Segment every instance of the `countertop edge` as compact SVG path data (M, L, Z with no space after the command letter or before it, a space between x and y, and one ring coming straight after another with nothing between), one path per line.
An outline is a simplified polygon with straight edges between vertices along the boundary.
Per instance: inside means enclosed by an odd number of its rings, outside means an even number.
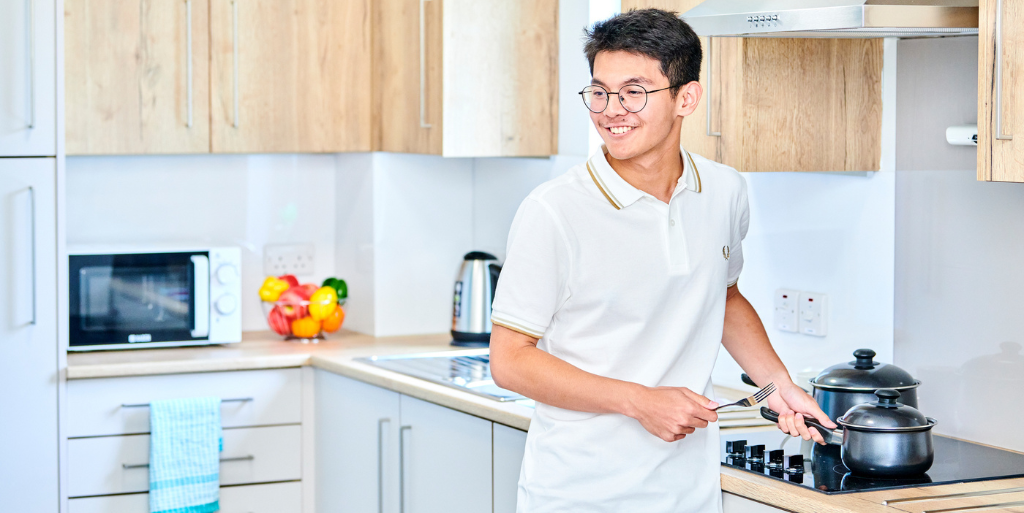
M797 513L852 513L893 512L897 510L857 497L858 494L840 494L828 495L801 487L774 481L764 477L759 477L733 468L721 467L721 491L733 494L774 507Z

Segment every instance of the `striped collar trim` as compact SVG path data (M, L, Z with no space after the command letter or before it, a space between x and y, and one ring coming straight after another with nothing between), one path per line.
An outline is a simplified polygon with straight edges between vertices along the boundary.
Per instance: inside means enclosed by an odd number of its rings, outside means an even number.
M645 195L645 193L635 188L627 182L612 169L605 156L607 150L603 145L601 151L590 158L586 163L587 170L591 178L599 190L606 199L617 211L633 203ZM684 169L680 179L683 183L685 188L698 193L702 192L702 183L699 172L694 160L687 150L680 148Z

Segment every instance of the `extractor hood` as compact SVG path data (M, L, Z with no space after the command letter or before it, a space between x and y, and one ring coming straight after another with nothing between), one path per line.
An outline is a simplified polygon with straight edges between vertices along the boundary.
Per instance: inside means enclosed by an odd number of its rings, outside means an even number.
M707 0L680 16L701 36L728 37L784 37L853 38L905 37L930 37L976 35L978 31L978 0Z

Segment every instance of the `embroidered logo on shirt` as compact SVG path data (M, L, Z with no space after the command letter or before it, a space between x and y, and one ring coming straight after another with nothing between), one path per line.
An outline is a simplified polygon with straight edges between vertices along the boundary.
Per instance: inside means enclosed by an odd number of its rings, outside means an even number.
M728 260L730 257L731 252L729 246L724 246L722 251L724 259Z

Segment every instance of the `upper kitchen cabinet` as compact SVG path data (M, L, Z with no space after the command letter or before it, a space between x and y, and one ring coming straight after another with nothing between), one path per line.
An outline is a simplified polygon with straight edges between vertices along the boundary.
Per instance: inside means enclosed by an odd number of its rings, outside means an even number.
M374 5L374 101L378 115L374 126L375 148L382 151L433 154L456 157L543 156L557 154L558 42L558 2L547 0L375 0Z
M682 124L681 144L692 152L745 171L878 171L881 163L882 86L883 39L866 39L715 38L701 38L704 54L700 79L705 91L699 109ZM683 13L700 4L701 0L622 0L622 9L655 7Z
M983 181L1024 182L1024 133L1020 133L1020 103L1024 97L1024 82L1021 78L1024 68L1024 31L1019 23L1024 21L1024 5L1018 2L1005 2L1001 0L981 0L979 7L979 67L978 144L978 179Z
M210 149L208 0L65 0L66 140L68 154L206 153Z
M371 151L371 118L373 103L371 56L370 1L366 0L210 0L211 148L214 153L307 152Z
M0 156L55 156L56 149L56 2L52 0L5 0L0 3L0 62L4 68L0 75Z

